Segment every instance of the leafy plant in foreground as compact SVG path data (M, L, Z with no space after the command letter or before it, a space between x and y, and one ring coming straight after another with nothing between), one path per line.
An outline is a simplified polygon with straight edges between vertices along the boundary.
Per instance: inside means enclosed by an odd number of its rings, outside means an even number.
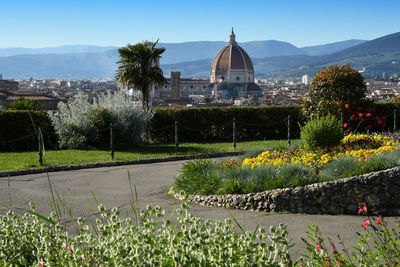
M72 265L79 266L97 266L101 265L132 266L248 266L252 265L265 266L291 266L293 262L288 251L292 245L288 240L288 233L284 224L278 227L272 226L268 235L262 227L256 231L237 234L234 219L228 219L223 223L219 221L212 224L210 220L204 220L189 213L187 205L182 203L182 209L175 209L176 217L165 218L165 211L158 206L154 207L148 206L143 210L137 210L139 219L121 218L117 208L107 210L102 204L98 205L99 216L93 225L86 224L84 219L80 218L76 219L77 235L69 235L66 229L57 219L55 212L47 218L36 213L33 203L31 209L22 217L10 211L5 215L0 215L0 256L3 265L64 266Z
M305 143L307 147L312 148L316 147L325 146L338 145L343 137L341 122L332 115L328 114L328 115L316 118L311 120L304 125L301 129L301 138Z

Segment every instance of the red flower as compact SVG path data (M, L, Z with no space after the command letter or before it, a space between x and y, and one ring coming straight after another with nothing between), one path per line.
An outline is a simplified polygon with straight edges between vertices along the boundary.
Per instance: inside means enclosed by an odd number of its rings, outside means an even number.
M350 131L349 135L350 133L350 135L354 133L351 131Z
M367 212L367 208L365 202L364 205L362 208L359 206L358 214L364 213Z
M345 108L348 109L349 109L350 105L349 107L349 104L345 104Z
M343 127L346 128L348 127L348 123L344 123Z
M316 248L318 252L320 249L320 245L318 244Z
M354 115L351 115L350 119L353 120L356 118L356 115L352 114Z
M358 113L359 118L360 117L363 117L363 113Z
M361 226L365 229L370 223L370 222L369 218L365 218L367 219L363 220L363 225Z
M382 118L383 121L386 121L387 119L386 115L385 117L384 115Z
M377 122L378 124L382 124L384 122L382 120L378 119Z
M379 217L376 221L376 224L380 224L382 220L382 216L380 214Z
M368 118L371 117L371 113L366 113L366 117Z
M379 116L375 116L376 121L377 120L380 120L380 117Z
M360 111L363 109L360 107L357 108L359 112Z
M367 126L368 129L371 129L372 127L371 123L370 125L369 123Z

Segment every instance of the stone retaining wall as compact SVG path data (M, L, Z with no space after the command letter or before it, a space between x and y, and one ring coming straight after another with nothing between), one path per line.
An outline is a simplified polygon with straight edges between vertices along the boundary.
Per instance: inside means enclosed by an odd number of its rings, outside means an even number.
M301 187L272 190L258 193L242 194L215 195L205 196L196 195L186 196L188 201L194 203L206 206L213 206L230 208L271 212L286 212L315 214L319 213L324 214L357 214L358 208L357 198L361 202L365 202L368 208L372 208L380 214L385 215L400 215L400 166L390 169L376 172L354 177L327 182L313 184ZM177 193L172 192L175 198L182 199L185 197Z

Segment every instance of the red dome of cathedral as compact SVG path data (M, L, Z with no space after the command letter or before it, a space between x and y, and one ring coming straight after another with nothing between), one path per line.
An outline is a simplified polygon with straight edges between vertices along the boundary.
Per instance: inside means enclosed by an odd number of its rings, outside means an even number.
M218 76L219 70L226 71L229 69L247 70L254 71L252 62L250 58L243 48L238 45L235 39L235 35L232 28L232 32L230 36L230 40L227 45L221 50L219 52L214 59L211 67L211 71L216 71Z
M211 70L211 76L210 78L212 82L221 79L225 81L231 82L253 82L254 76L254 68L252 62L250 58L243 48L238 45L235 39L235 35L232 28L232 32L230 36L230 40L226 46L218 52L212 63Z

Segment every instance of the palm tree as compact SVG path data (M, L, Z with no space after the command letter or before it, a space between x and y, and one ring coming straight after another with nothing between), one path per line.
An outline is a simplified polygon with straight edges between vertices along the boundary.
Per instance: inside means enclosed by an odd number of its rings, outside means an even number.
M133 45L129 44L125 47L119 48L120 60L116 63L119 64L118 69L116 72L116 80L122 84L131 85L134 89L142 92L142 104L144 108L149 109L149 90L151 85L162 86L166 81L160 68L157 63L162 54L165 50L165 48L155 48L158 42L158 39L155 43L148 41L144 41Z

